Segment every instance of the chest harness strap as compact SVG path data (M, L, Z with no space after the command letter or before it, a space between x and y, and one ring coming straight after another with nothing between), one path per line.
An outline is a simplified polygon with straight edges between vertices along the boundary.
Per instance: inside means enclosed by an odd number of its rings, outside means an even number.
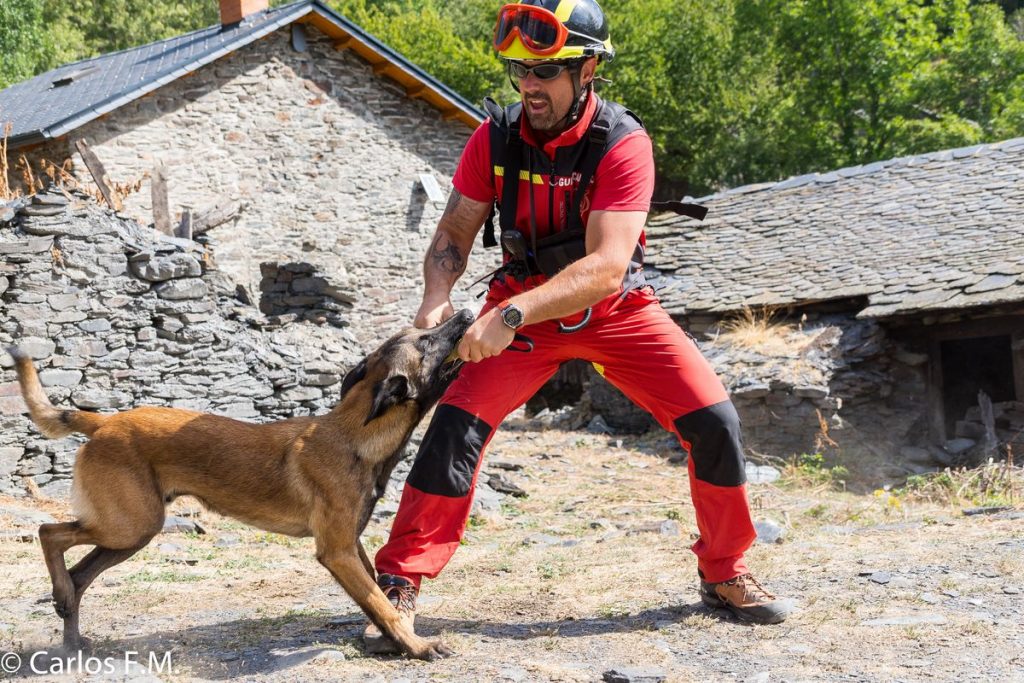
M538 240L533 187L533 150L523 142L520 132L522 104L516 103L504 108L487 97L483 106L491 120L490 148L492 180L498 169L502 169L503 181L502 192L485 225L483 236L483 247L490 248L500 245L495 236L494 219L497 213L505 262L492 276L510 276L521 281L529 275L542 274L550 277L586 255L585 230L581 215L584 198L603 156L624 136L644 127L639 117L620 105L599 100L598 107L586 136L571 147L556 150L556 164L552 165L549 193L553 202L558 161L568 162L569 167L561 169L562 176L580 173L580 180L565 207L566 215L563 225L550 227L556 232ZM526 248L523 234L516 225L520 179L526 154L530 220L530 249ZM630 290L646 286L643 270L644 247L638 243L623 279L623 298ZM702 221L707 213L706 207L682 202L654 202L651 210L667 210ZM589 309L580 324L562 328L566 333L580 329L590 320Z

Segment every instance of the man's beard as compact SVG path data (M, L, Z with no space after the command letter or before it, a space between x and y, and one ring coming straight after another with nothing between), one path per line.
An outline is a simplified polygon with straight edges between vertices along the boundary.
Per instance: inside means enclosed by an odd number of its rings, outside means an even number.
M524 102L524 108L531 127L534 131L543 132L556 132L562 128L565 121L565 115L559 116L555 111L552 102L548 97L532 98L545 100L547 107L541 112L536 114L531 111L528 103Z

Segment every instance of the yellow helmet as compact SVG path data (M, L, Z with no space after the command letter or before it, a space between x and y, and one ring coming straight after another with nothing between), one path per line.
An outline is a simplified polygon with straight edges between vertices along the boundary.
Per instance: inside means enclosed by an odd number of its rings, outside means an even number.
M601 60L609 60L615 57L605 16L596 0L523 0L517 3L506 4L499 12L495 28L493 45L501 58L511 60L552 60L575 59L597 56Z

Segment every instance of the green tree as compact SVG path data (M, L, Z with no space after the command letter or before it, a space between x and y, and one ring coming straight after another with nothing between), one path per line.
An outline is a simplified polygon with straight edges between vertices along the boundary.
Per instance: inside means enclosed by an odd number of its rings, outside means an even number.
M0 0L0 88L5 88L9 85L26 79L38 73L46 63L48 36L46 31L42 9L37 0Z
M751 0L738 14L735 35L758 44L754 49L735 42L732 63L740 67L763 53L762 69L753 69L744 80L764 84L756 101L762 112L760 127L746 130L739 139L755 140L761 130L769 139L746 148L754 162L700 177L715 186L740 180L767 179L1021 135L1024 62L1021 58L1022 43L1007 24L999 8L991 2L973 4L965 0ZM718 140L717 150L735 148L728 139Z
M456 3L439 0L332 0L332 7L471 101L478 103L486 96L507 97L512 90L506 89L504 72L500 63L495 59L488 39L493 23L495 4L489 0L466 0Z
M969 126L975 135L964 142L1000 139L1024 135L1024 43L1006 22L999 7L993 4L967 6L963 0L951 0L946 5L943 20L946 36L942 41L941 54L923 71L912 92L913 101L923 110L938 112L949 121L958 121L959 126Z
M218 5L214 2L173 2L166 0L44 0L47 16L54 33L60 37L58 49L75 53L80 58L121 50L174 36L218 23Z
M699 169L712 165L713 144L724 109L723 94L734 25L733 19L735 0L648 0L641 4L627 0L614 0L605 4L611 20L617 56L603 71L612 81L606 95L629 106L645 120L655 146L659 176L676 190L687 192Z
M679 196L892 157L1024 135L1024 10L1017 0L635 0L603 0L619 56L598 72L614 81L601 92L633 108L645 121L654 142L661 194ZM147 43L218 23L217 3L167 0L0 0L0 88L63 63ZM516 98L490 42L498 0L328 0L334 8L474 103L491 94L504 103ZM271 0L274 6L291 0Z

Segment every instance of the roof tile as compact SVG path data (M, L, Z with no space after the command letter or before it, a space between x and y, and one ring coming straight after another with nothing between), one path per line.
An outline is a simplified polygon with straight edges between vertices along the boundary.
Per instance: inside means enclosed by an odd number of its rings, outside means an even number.
M301 0L251 16L238 24L226 26L217 25L149 44L65 65L0 91L0 124L11 122L10 143L11 149L61 135L103 113L108 112L259 38L314 11L325 16L369 42L389 59L444 94L454 104L482 120L484 115L466 100L342 17L318 0ZM73 76L67 85L55 85Z
M861 316L888 315L1024 300L1024 236L1019 217L1024 214L1024 138L897 159L820 174L808 174L752 190L737 188L699 200L710 208L709 220L695 229L695 222L676 216L657 216L648 223L648 265L656 282L687 281L688 292L680 289L661 294L663 302L670 312L729 311L748 305L828 300L867 296L870 303Z

